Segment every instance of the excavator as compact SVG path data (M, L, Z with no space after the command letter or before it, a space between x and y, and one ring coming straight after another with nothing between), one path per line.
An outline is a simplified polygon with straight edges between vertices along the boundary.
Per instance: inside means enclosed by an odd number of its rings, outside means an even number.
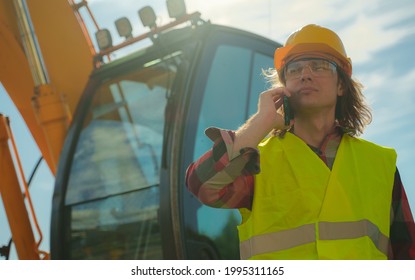
M199 12L188 13L183 0L166 0L166 6L171 21L163 25L158 24L154 10L148 5L138 10L138 16L147 32L134 36L131 21L123 16L114 22L122 43L113 44L113 34L107 29L99 26L86 0L0 0L0 81L24 120L54 178L54 187L51 213L41 213L51 215L50 234L50 253L39 249L42 237L14 139L9 117L0 113L0 192L11 235L10 244L0 244L1 252L7 258L13 242L18 259L36 260L45 259L66 260L111 259L239 259L239 252L236 226L241 220L236 210L216 209L203 205L186 190L184 177L187 166L212 145L203 133L208 126L238 128L256 109L258 96L267 86L261 70L272 67L274 50L281 44L253 33L212 23L203 19ZM87 27L87 20L93 23L94 28ZM114 58L115 52L124 54Z

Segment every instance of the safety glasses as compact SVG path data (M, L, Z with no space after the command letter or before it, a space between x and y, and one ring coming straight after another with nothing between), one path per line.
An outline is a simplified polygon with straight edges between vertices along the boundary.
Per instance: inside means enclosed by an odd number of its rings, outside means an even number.
M312 75L316 77L326 77L330 76L334 73L336 73L337 65L335 62L326 59L320 58L303 58L287 63L284 69L285 80L291 80L298 79L303 75L303 71L307 66Z

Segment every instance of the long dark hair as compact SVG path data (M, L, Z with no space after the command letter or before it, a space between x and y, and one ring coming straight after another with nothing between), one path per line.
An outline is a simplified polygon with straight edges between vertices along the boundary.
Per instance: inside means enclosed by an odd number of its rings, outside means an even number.
M358 136L363 133L366 126L372 122L372 114L363 94L363 85L359 82L346 74L341 68L337 68L338 80L343 91L343 95L338 97L336 107L335 116L339 123L346 133L352 136Z

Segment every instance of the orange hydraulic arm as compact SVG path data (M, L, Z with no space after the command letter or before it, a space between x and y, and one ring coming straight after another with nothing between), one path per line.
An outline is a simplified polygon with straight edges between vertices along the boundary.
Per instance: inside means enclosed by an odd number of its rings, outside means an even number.
M2 67L0 67L0 81L19 111L28 127L53 174L55 174L59 156L71 117L93 68L93 57L95 53L90 38L86 36L85 30L79 23L75 13L72 0L0 0L0 60ZM33 69L38 69L42 66L45 78L39 78L40 74L35 74ZM22 12L22 8L27 8L29 13ZM35 59L37 54L41 55L41 60ZM38 48L38 53L33 52L33 48ZM23 17L28 14L30 15L29 20Z
M61 150L71 118L94 66L93 58L95 54L91 41L79 17L78 9L86 5L85 1L77 5L73 0L0 0L0 81L19 111L39 148L42 155L53 174L55 174ZM42 239L42 234L37 224L24 176L7 118L0 113L0 192L14 242L19 259L48 259L48 254L38 249ZM32 224L37 228L39 240L35 241ZM26 204L21 189L21 184L25 188ZM30 217L26 205L31 213Z
M32 260L48 258L48 254L38 250L39 246L42 240L42 235L37 223L27 186L23 174L14 142L13 136L10 129L8 119L4 116L0 114L0 174L2 174L0 182L0 194L3 200L3 204L7 215L12 236L19 259ZM14 159L18 162L20 177L25 187L25 195L31 210L32 216L40 237L38 242L35 241L30 220L26 208L23 195L20 189L19 178L13 160L14 153ZM13 155L10 150L14 151Z

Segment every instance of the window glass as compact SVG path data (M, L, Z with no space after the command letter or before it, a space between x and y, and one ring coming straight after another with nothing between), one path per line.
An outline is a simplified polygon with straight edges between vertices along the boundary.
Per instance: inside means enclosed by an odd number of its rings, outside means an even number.
M273 58L269 56L259 53L255 53L253 62L252 75L252 80L249 100L248 111L248 117L254 114L257 110L258 99L260 94L261 93L269 88L271 85L267 82L265 77L262 72L263 70L267 70L274 67L273 62Z
M249 88L250 78L251 50L233 46L222 45L217 48L208 77L206 86L204 91L202 105L198 121L194 157L198 158L211 147L211 141L205 137L204 130L211 126L230 129L239 127L244 122Z
M77 259L81 258L102 259L163 259L163 254L158 216L160 199L159 186L164 124L165 120L164 115L168 95L177 71L176 67L179 63L180 55L175 53L164 60L159 59L137 67L131 72L107 81L96 90L78 141L70 172L65 200L66 210L70 216L67 227L68 245L67 258ZM174 59L174 63L168 62Z

